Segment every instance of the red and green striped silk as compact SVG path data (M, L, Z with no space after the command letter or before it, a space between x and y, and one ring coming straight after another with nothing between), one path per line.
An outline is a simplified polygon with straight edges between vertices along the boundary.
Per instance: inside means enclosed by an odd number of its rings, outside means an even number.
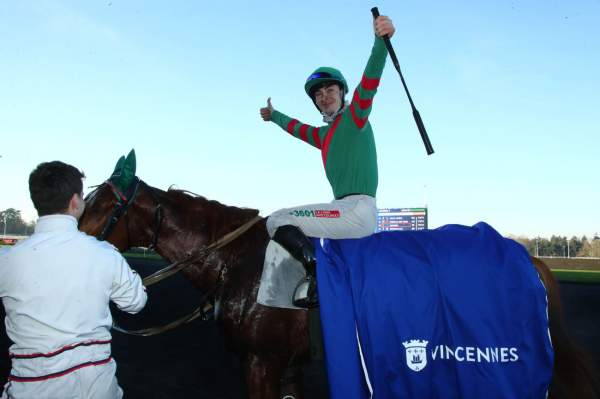
M365 194L375 197L378 183L377 157L374 136L368 117L372 108L372 104L386 60L387 50L381 37L376 39L361 81L353 93L351 102L344 112L340 115L330 124L320 127L304 124L277 111L273 111L272 121L292 135L321 150L324 167L335 198L340 198L350 194Z

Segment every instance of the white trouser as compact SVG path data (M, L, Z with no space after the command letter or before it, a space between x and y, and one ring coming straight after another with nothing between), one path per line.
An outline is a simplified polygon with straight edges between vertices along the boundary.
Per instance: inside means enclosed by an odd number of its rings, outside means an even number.
M312 237L337 239L352 238L359 238L371 235L375 232L377 221L377 208L375 198L367 195L351 195L338 200L334 200L330 203L316 204L300 206L278 210L269 216L267 222L268 233L272 237L278 227L289 224L299 227L305 235Z
M115 360L102 365L84 367L68 374L62 376L41 381L29 382L24 382L10 381L6 384L1 399L122 399L123 393L117 382L115 375L116 367Z

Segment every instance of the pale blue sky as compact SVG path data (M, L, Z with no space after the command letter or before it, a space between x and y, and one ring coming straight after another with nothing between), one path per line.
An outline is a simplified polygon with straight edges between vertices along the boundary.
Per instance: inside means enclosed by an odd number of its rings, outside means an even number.
M388 60L370 119L377 139L380 172L378 196L379 207L429 206L431 228L450 223L471 224L484 220L506 235L592 235L600 230L600 190L598 180L600 137L600 0L552 1L336 1L188 2L142 1L44 1L0 1L0 166L2 173L0 208L16 207L30 220L36 216L28 196L27 175L40 162L58 159L76 165L87 174L86 185L98 184L108 177L118 157L135 147L138 159L138 175L149 184L165 189L172 184L231 205L259 208L264 216L281 207L330 200L331 196L318 151L290 137L273 124L262 122L257 111L271 95L274 107L309 124L320 124L320 116L303 90L304 79L321 64L339 67L353 88L360 78L373 41L370 8L376 5L395 22L397 32L392 40L410 91L425 123L436 153L427 157L396 71Z

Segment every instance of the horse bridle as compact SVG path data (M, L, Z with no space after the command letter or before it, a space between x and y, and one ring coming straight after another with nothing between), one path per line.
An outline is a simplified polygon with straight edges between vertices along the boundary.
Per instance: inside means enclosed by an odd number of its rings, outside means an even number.
M136 176L124 193L109 180L104 183L108 185L115 196L117 201L113 210L103 229L97 237L98 240L102 241L106 240L122 216L125 215L128 244L130 246L129 226L127 212L128 208L135 200L139 191L139 187L142 181ZM156 204L154 212L154 225L152 231L152 235L148 249L155 249L158 241L160 228L162 224L163 216L163 212L162 205L151 191L149 191Z

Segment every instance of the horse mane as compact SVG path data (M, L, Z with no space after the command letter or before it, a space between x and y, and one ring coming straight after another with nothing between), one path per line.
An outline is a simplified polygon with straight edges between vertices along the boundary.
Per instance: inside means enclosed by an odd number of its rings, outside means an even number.
M181 226L186 226L191 230L195 230L204 228L208 228L210 233L214 238L243 224L259 214L259 210L250 208L242 208L223 204L215 200L210 200L203 196L192 193L186 190L176 189L171 187L166 191L148 185L148 187L156 198L158 198L163 207L172 209L174 211L171 217L177 220L177 224Z
M210 200L205 197L186 190L169 187L166 194L176 201L189 202L193 204L200 205L211 208L220 208L229 212L238 213L252 217L258 215L259 210L251 208L239 207L226 205L216 200Z

